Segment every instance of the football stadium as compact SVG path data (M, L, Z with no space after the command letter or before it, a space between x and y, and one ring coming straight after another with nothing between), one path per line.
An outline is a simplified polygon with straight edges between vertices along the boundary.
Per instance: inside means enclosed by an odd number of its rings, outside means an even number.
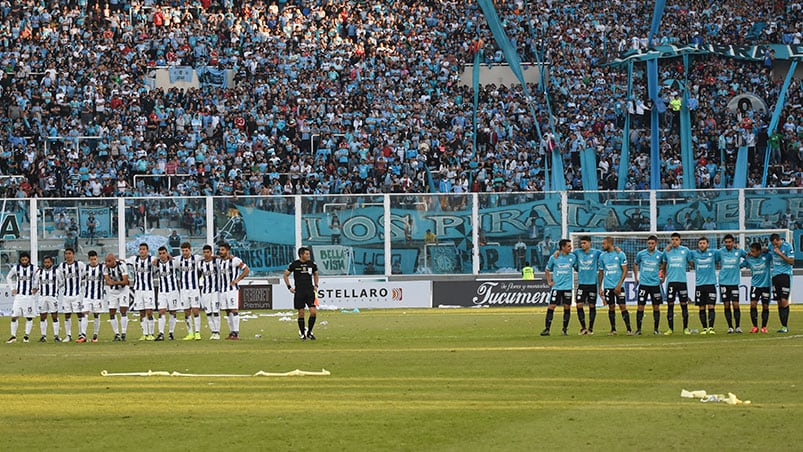
M803 290L803 67L803 2L704 1L344 0L0 0L0 329L1 433L5 449L230 450L577 450L782 449L803 440L788 422L803 414L799 377L803 368L799 299Z

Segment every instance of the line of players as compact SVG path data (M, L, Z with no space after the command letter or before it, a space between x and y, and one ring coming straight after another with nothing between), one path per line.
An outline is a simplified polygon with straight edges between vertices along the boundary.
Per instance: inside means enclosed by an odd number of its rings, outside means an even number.
M239 340L238 285L249 273L249 268L241 259L231 254L230 246L226 243L219 244L217 256L210 245L204 245L202 255L193 255L190 244L185 242L181 246L181 255L172 257L165 247L159 247L157 256L152 256L147 243L140 243L137 255L119 261L114 254L107 254L104 264L100 262L96 251L88 251L88 263L77 261L72 247L65 249L63 262L56 266L51 256L44 257L41 268L32 264L28 253L20 253L19 263L12 266L7 276L7 281L14 297L11 324L11 336L6 343L17 342L18 319L26 318L23 342L28 342L33 326L33 318L39 315L41 334L40 342L47 342L47 316L51 316L53 328L53 340L57 342L72 341L72 315L77 315L79 335L75 342L97 342L101 323L100 315L108 312L115 341L127 341L128 309L138 311L142 333L140 340L157 341L174 338L178 310L183 310L188 332L183 340L201 340L200 310L205 310L211 340L220 340L220 310L225 311L230 333L226 339ZM90 313L93 317L94 330L90 340L87 331ZM59 313L63 314L65 326L63 338L60 330ZM154 312L158 312L158 334L156 334ZM165 337L165 327L169 317L169 331Z
M549 336L556 306L564 306L562 334L566 335L571 314L572 292L574 285L574 272L577 271L578 285L575 298L578 319L581 326L580 335L593 335L596 312L596 302L598 293L607 307L611 329L609 335L617 335L615 306L619 307L628 335L641 335L644 313L648 298L652 303L654 334L672 335L675 329L674 308L676 302L680 304L684 334L693 334L689 326L687 271L691 267L695 273L695 305L699 307L700 334L715 334L715 306L717 299L717 285L722 300L729 333L741 333L741 313L739 305L739 286L742 267L751 271L750 303L751 333L767 333L770 300L773 295L777 303L781 327L777 333L788 333L789 299L794 258L793 247L778 234L770 235L770 249L764 248L757 242L750 245L749 252L737 247L733 235L727 234L723 239L724 246L717 250L710 250L708 238L700 237L696 251L681 245L681 235L673 232L668 246L662 251L657 248L657 236L650 236L647 241L647 248L637 253L633 267L633 275L637 290L636 331L632 331L630 318L622 286L628 271L628 264L625 254L614 246L613 237L603 238L602 250L592 249L590 236L580 237L580 250L572 250L571 242L565 238L559 242L559 251L550 257L546 269L547 283L552 287L543 336ZM659 329L661 315L660 306L663 302L662 287L666 281L666 289L668 329L662 333ZM758 324L758 303L762 305L760 330ZM585 305L589 306L589 322L586 324Z

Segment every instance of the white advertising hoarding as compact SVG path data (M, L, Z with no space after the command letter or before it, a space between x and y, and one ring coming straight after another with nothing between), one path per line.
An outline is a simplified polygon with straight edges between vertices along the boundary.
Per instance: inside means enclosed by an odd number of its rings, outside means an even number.
M317 293L320 305L328 307L334 307L346 309L361 308L427 308L432 307L431 298L431 281L371 281L347 279L321 279L319 288ZM293 295L282 283L274 286L273 297L273 308L278 310L283 309L293 309Z

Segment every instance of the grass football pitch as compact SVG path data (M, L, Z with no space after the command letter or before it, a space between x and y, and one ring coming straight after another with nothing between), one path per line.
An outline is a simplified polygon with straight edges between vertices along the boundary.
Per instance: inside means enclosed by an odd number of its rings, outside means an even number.
M139 324L130 322L128 343L112 343L109 324L104 321L99 344L37 343L39 326L35 321L32 343L0 344L0 436L3 450L347 450L481 450L777 450L801 447L803 429L796 425L803 416L803 336L798 332L803 310L793 306L790 335L777 334L777 312L773 308L768 335L726 335L722 311L718 312L717 336L652 336L652 315L644 316L650 335L608 337L608 316L600 310L595 337L579 336L574 312L569 335L540 337L545 309L364 310L358 313L320 312L315 341L299 341L295 322L260 316L242 322L242 340L210 342L204 320L204 341L138 342ZM175 371L194 374L252 374L258 371L284 372L296 369L331 372L330 376L230 377L100 376L102 372ZM753 404L732 406L679 397L682 389L734 394ZM7 334L8 318L3 318L0 327ZM187 331L180 320L177 337ZM700 323L692 312L691 327ZM746 308L742 323L750 325Z

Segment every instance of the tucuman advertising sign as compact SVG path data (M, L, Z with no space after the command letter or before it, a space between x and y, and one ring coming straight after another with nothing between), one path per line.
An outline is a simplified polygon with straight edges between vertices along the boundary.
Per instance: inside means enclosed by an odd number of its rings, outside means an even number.
M533 280L509 280L487 281L433 281L433 306L439 306L443 305L447 306L452 305L468 307L479 306L497 307L502 306L547 306L549 302L550 288L544 279L537 279Z

